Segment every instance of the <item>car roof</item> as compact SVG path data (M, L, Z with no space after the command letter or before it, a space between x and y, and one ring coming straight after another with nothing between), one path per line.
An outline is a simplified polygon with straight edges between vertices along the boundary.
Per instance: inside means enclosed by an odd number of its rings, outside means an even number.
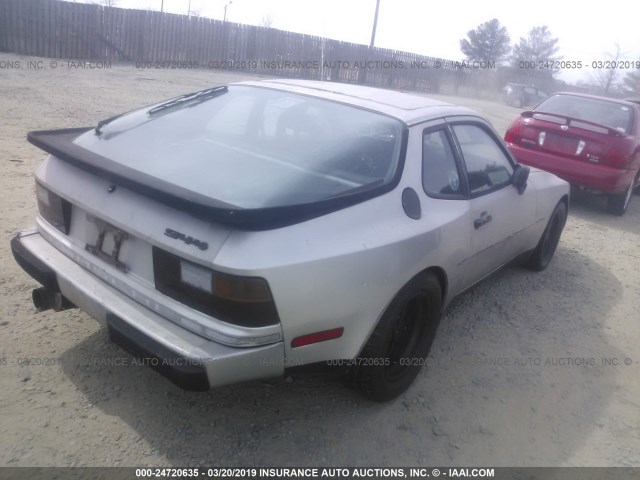
M458 115L483 117L473 110L440 100L419 95L396 91L351 84L308 80L286 79L288 80L267 80L240 82L235 85L244 85L275 89L313 96L376 111L396 118L410 125L424 121L441 117Z

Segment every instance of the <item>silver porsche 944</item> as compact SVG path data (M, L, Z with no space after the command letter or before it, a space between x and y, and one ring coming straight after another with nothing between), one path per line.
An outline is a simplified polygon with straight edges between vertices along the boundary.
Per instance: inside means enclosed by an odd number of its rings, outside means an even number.
M42 287L32 291L36 310L80 308L103 324L115 343L141 358L184 389L201 390L241 381L282 375L287 367L322 362L348 365L347 375L366 395L377 400L391 399L409 388L429 353L443 310L455 296L507 263L520 260L534 270L543 270L551 261L567 218L569 184L546 172L517 165L489 123L474 111L420 96L359 86L309 81L270 80L220 86L176 98L101 121L95 127L30 132L27 139L49 154L35 174L38 211L35 228L21 232L10 242L15 259Z

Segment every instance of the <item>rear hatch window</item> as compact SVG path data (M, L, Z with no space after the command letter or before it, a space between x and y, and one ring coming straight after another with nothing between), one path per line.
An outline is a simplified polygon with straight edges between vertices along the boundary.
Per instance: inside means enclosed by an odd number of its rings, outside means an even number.
M399 120L373 112L308 96L275 90L239 85L229 87L217 94L199 101L189 101L148 107L117 118L101 128L99 133L91 130L75 139L74 144L153 179L154 183L216 200L219 204L241 209L265 209L309 204L382 189L392 184L398 170L404 126Z
M632 126L632 111L629 106L614 102L610 102L605 100L571 95L553 95L536 107L536 111L556 114L567 117L596 123L614 128L622 133L629 134ZM579 126L582 128L588 127L586 124L580 125L574 123L574 126Z

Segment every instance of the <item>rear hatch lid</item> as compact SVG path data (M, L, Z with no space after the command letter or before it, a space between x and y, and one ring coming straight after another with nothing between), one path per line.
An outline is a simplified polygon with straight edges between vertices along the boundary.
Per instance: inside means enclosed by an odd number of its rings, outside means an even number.
M408 129L401 121L382 114L310 96L252 86L234 85L197 92L102 121L94 128L31 132L28 137L31 142L60 159L99 176L171 206L214 221L243 229L256 230L276 228L296 223L358 203L392 190L400 179Z

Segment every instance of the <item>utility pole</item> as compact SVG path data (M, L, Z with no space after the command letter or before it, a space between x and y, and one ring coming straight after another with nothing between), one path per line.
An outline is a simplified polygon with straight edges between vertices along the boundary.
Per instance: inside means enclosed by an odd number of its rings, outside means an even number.
M370 49L374 47L376 33L378 18L379 8L380 4L380 0L376 0L376 7L374 20L371 39L370 45Z
M163 13L163 8L164 0L161 0L161 13Z
M190 17L190 12L191 0L189 0L188 5L188 17Z
M227 18L227 7L233 3L233 0L232 0L225 4L224 9L224 17L223 21L226 22Z

